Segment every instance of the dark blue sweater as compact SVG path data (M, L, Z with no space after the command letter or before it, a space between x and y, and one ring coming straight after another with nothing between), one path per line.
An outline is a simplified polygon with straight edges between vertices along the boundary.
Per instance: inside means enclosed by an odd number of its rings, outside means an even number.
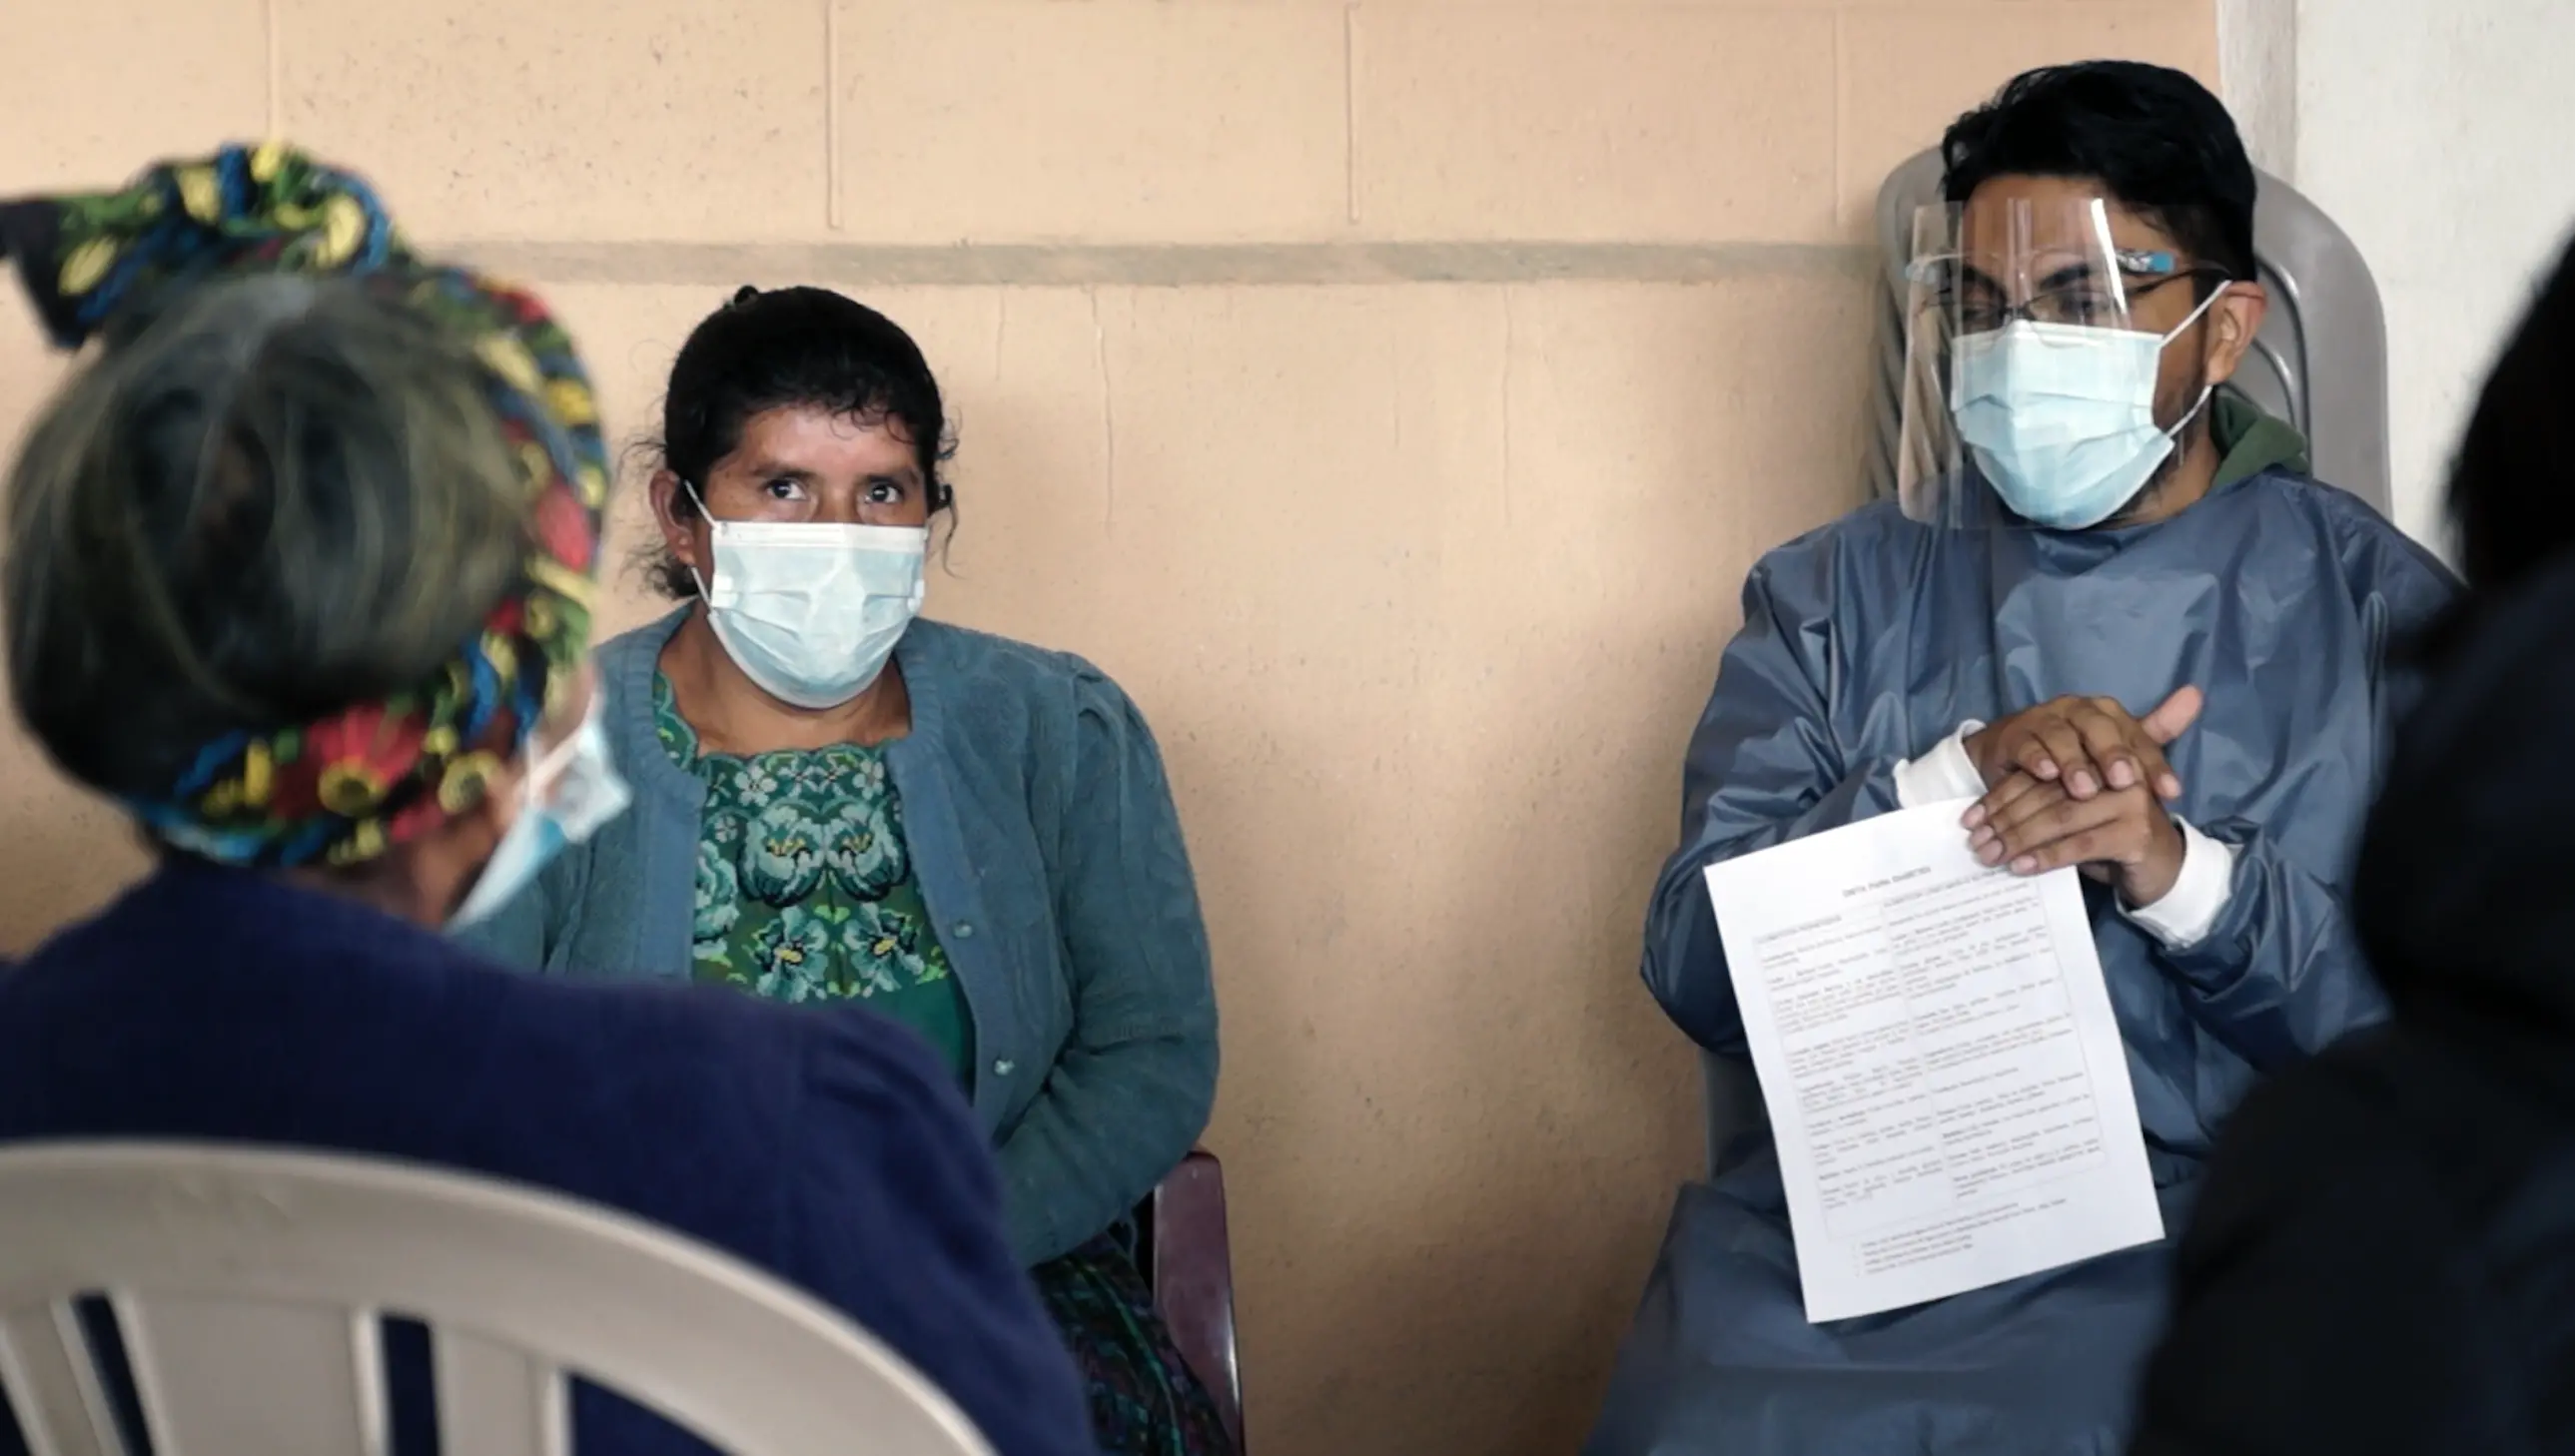
M995 1167L952 1079L908 1033L860 1009L784 1008L720 990L543 979L512 973L420 928L268 878L176 860L96 920L64 931L0 978L0 1139L176 1138L351 1151L494 1175L626 1210L743 1257L834 1303L945 1389L1005 1456L1093 1452L1078 1376L1005 1241ZM584 1453L696 1452L706 1447L626 1403L585 1390L575 1416ZM398 1415L406 1407L424 1372L395 1370Z

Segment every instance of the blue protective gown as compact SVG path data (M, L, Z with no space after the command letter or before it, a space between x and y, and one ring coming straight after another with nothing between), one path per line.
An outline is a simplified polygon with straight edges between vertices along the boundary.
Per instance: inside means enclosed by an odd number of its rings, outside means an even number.
M2445 569L2356 499L2283 470L2229 483L2161 525L2077 533L1936 531L1877 504L1769 554L1746 582L1743 619L1687 752L1683 843L1659 876L1649 913L1642 973L1656 997L1689 1036L1721 1056L1744 1057L1744 1035L1701 870L1711 863L1898 807L1892 770L1973 719L1988 722L2065 695L2108 696L2141 714L2187 683L2206 691L2203 716L2167 752L2185 787L2175 812L2236 850L2230 898L2212 932L2187 950L2169 951L2088 880L2085 891L2169 1233L2176 1233L2219 1123L2258 1076L2381 1014L2381 1001L2356 949L2340 887L2406 686L2387 666L2389 644L2438 613L2456 589ZM1804 1318L1779 1173L1765 1134L1744 1162L1682 1193L1589 1456L2115 1452L2122 1444L2133 1379L2160 1322L2165 1250L2145 1247L1907 1310L1817 1326Z

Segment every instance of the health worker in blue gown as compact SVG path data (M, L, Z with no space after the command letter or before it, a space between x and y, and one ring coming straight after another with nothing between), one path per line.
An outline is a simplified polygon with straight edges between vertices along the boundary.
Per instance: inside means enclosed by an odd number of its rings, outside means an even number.
M1923 210L1908 271L1898 494L1768 554L1744 584L1743 619L1686 752L1682 839L1655 886L1646 929L1643 978L1676 1024L1719 1058L1745 1058L1744 1030L1702 873L1709 864L1902 807L1952 802L1979 858L2017 874L2078 867L2168 1234L2178 1232L2218 1125L2252 1084L2383 1012L2357 949L2342 888L2352 847L2407 690L2389 646L2437 615L2455 590L2445 570L2357 499L2308 477L2303 440L2226 387L2265 317L2251 240L2256 179L2226 111L2197 81L2163 68L2104 61L2027 73L1945 134L1945 205ZM2122 1445L2139 1365L2161 1319L2166 1249L2152 1244L1907 1309L1818 1325L1805 1318L1777 1163L1765 1131L1739 1143L1714 1181L1684 1188L1588 1451L1594 1456L2115 1452Z

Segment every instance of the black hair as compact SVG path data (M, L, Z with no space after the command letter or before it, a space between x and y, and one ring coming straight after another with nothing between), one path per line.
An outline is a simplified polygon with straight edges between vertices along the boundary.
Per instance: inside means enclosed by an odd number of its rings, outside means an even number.
M2093 61L2031 70L2008 82L1990 102L1957 118L1941 139L1945 198L1963 204L1984 182L2005 174L2096 180L2116 202L2149 219L2189 254L2191 263L2215 268L2236 282L2255 279L2254 225L2257 179L2233 120L2219 99L2188 73L2131 61ZM2216 286L2211 278L2201 284L2202 295Z
M797 287L766 291L748 285L695 328L674 361L666 395L659 455L663 468L703 491L709 473L738 448L748 422L768 410L813 406L873 423L896 421L914 446L933 515L953 510L953 492L940 470L954 452L940 388L919 345L885 315L827 288ZM650 553L650 576L664 595L683 600L697 596L696 579L664 549ZM673 506L684 517L696 510L685 492Z

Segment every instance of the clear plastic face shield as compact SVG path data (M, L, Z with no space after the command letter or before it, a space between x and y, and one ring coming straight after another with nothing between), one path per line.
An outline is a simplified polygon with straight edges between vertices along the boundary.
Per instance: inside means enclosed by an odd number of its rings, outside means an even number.
M1901 508L1914 521L1961 529L2022 528L2081 530L2112 521L2164 471L2209 393L2196 368L2181 371L2175 389L2163 389L2165 346L2190 333L2222 288L2202 299L2194 280L2215 276L2163 250L2119 245L2106 204L2096 198L2042 202L2005 198L1918 209L1902 301L1905 329L1896 476Z

